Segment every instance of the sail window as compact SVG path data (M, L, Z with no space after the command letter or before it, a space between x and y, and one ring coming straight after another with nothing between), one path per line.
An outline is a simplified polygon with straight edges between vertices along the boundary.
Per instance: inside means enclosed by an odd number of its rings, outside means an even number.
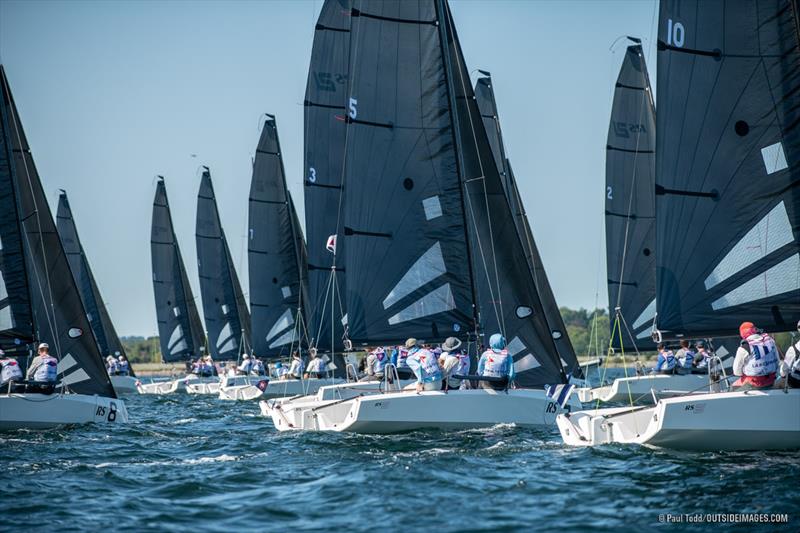
M178 342L173 346L169 348L170 355L175 355L188 349L188 346L184 338L180 338Z
M427 198L422 201L425 213L426 219L429 221L436 218L442 216L442 210L438 195L431 197Z
M455 303L450 284L448 283L426 295L388 319L388 323L392 325L451 310L455 308Z
M768 146L761 149L763 161L766 169L767 174L771 174L787 168L788 166L783 147L781 142L779 142Z
M514 368L516 373L520 373L529 370L534 369L541 366L537 359L531 354L526 354L525 356L514 362Z
M562 338L563 335L561 331L557 330L553 330L551 333L552 337L554 340L558 340Z
M296 330L292 329L282 335L270 344L269 347L271 349L294 342L295 338L295 331Z
M271 328L266 336L267 340L271 339L276 336L281 332L295 324L294 323L294 319L292 311L287 308L282 315L278 319Z
M180 313L180 308L176 306L176 307L173 308L173 312L176 317L180 316L181 312Z
M640 328L644 324L652 321L655 316L656 312L656 302L655 297L636 319L632 325L632 328L635 330Z
M289 298L292 294L290 286L285 286L281 288L282 295L284 299Z
M66 376L62 380L61 384L64 385L73 385L73 384L88 380L90 379L90 377L83 368L78 368L77 370Z
M785 205L782 200L744 236L725 256L705 280L705 288L708 290L750 265L783 246L793 241L793 234Z
M237 350L238 346L237 340L233 337L230 337L221 348L218 345L218 352L221 354L231 351Z
M182 337L184 337L181 325L177 325L173 331L167 344L169 347L170 353L174 353L180 349L176 349L174 345L180 341L184 346L185 349L186 344Z
M383 308L387 309L394 304L415 290L445 273L446 270L441 250L441 244L437 241L434 245L425 252L411 267L403 276L383 301Z
M531 307L525 306L518 306L516 309L516 316L521 319L525 318L531 315L532 315L533 311Z
M230 323L231 322L227 322L220 332L216 341L216 345L219 351L224 351L219 347L222 345L226 343L224 342L232 337L232 329Z
M68 336L71 338L78 338L83 335L83 330L79 328L70 328L68 331Z
M346 312L341 319L341 323L343 326L347 326L348 322L348 316Z
M224 315L228 315L229 311L229 306L226 304L222 304L221 309Z
M506 348L510 355L514 356L526 349L525 345L520 339L520 338L515 336L507 345Z
M11 313L11 309L10 305L7 305L0 310L0 331L10 330L14 328L14 323L13 318Z
M712 303L713 310L719 310L753 301L771 297L800 289L800 254L796 254L751 279Z

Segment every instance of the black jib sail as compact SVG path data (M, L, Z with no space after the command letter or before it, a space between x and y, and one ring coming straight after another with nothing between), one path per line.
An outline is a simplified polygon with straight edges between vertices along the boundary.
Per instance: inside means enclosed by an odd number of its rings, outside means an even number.
M655 291L655 171L656 119L652 92L641 44L635 44L627 47L619 75L616 81L606 148L605 227L609 315L612 319L613 346L619 349L620 329L624 348L651 349L655 348L651 336L656 312ZM614 332L614 318L618 307L623 320Z
M491 76L488 72L480 71L484 75L475 83L475 96L497 169L503 183L511 210L517 227L517 231L522 240L531 273L545 312L545 319L549 326L559 355L571 374L580 377L582 373L547 276L536 244L509 160L506 155Z
M495 165L448 8L444 1L367 2L352 11L353 23L347 117L348 121L344 205L345 265L350 336L354 341L373 344L400 341L413 336L430 342L474 332L476 319L485 333L506 332L521 386L533 386L563 380L565 376L530 273L505 190Z
M800 316L800 79L797 3L789 0L762 0L751 2L664 1L660 4L657 77L658 106L656 164L656 243L658 328L664 337L730 335L744 319L770 331L791 330Z
M54 221L9 87L4 68L0 64L0 91L2 95L0 149L0 237L2 243L0 270L0 346L7 354L16 356L22 368L28 366L26 356L33 351L35 342L47 342L58 359L59 381L75 393L116 397L88 320Z
M243 338L250 342L250 317L221 224L209 169L204 167L197 201L196 235L198 269L204 316L210 353L216 360L237 360L244 347L241 342Z
M287 185L275 118L269 114L263 128L255 154L249 200L249 230L248 241L249 291L251 313L252 349L257 356L277 357L288 354L288 350L305 336L306 323L305 312L307 304L307 279L305 242Z
M76 283L78 287L85 310L102 356L114 356L125 355L125 350L117 334L99 290L80 240L66 192L62 190L59 197L59 203L57 213L57 228ZM130 375L135 376L132 368L129 368Z
M151 249L154 293L162 356L164 362L187 361L199 356L205 345L205 337L203 328L188 279L175 233L163 178L159 176L153 206L151 241Z
M341 234L342 177L346 127L345 120L351 16L351 0L325 0L316 25L306 88L304 124L305 158L305 214L308 261L308 278L309 300L308 313L310 342L322 350L337 349L341 349L346 311L344 304L345 274L339 260L333 272L335 257L343 257L344 243Z

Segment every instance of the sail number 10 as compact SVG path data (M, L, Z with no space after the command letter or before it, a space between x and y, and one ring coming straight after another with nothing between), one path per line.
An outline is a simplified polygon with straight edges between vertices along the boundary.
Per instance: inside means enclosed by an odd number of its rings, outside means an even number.
M671 19L668 19L667 24L667 44L681 49L684 45L685 39L685 29L681 22L675 22Z

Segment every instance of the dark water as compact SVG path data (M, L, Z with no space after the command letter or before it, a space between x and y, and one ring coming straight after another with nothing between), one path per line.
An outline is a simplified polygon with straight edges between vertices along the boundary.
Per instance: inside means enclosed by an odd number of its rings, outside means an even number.
M160 531L325 530L367 531L382 527L412 531L497 530L626 531L678 531L708 529L719 531L800 531L800 452L738 453L676 453L636 447L565 449L555 428L535 431L506 426L452 433L420 432L389 436L368 436L276 432L269 420L259 417L256 403L219 402L215 397L175 395L166 397L138 396L126 399L132 422L123 426L91 426L43 432L21 431L0 435L2 516L0 530L81 531L116 530ZM686 524L659 524L659 514L743 513L788 513L789 524L716 524L712 528Z

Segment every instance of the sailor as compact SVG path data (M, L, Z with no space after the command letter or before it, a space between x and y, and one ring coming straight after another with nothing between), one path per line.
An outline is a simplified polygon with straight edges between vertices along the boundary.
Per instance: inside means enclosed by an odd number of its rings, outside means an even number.
M693 362L695 357L695 352L691 349L689 341L683 338L680 342L680 348L675 355L678 364L677 367L681 373L690 373L693 366Z
M107 373L108 371L109 376L114 376L119 374L119 365L117 360L113 355L108 355L106 359Z
M326 369L327 365L325 360L317 355L316 349L312 348L310 352L311 356L311 359L308 364L305 371L305 378L315 378L320 379L325 377Z
M292 361L289 369L288 376L289 379L301 379L303 371L303 362L301 357L299 351L295 351L292 355Z
M242 362L239 366L237 370L239 375L247 375L251 372L253 365L252 361L249 354L245 353L242 358Z
M665 343L660 343L658 346L658 356L654 372L662 374L674 374L677 361L674 354Z
M409 349L407 357L405 358L408 366L413 372L417 379L415 388L417 392L423 391L440 390L442 383L442 373L435 355L432 351L421 346L417 339L409 338L404 345Z
M788 387L793 388L800 388L800 338L786 350L785 357L780 368L780 373L781 377L788 380ZM797 331L800 332L800 321L797 322Z
M740 390L766 389L771 388L774 384L779 365L779 351L773 339L765 332L759 332L753 323L745 322L740 325L739 331L743 341L736 354L733 365L733 374L741 377L731 387Z
M274 375L279 379L285 379L289 371L279 360L274 366Z
M383 347L377 347L368 354L365 364L365 371L366 375L360 381L383 380L385 373L385 369L389 361L389 357Z
M410 350L413 346L409 346L409 342L413 340L415 344L417 339L408 339L405 346L397 346L392 353L391 362L397 370L398 378L402 380L413 378L413 373L408 364L407 360Z
M208 377L213 376L218 376L218 371L216 366L211 355L207 354L203 356L203 362L204 376Z
M697 341L695 345L696 353L693 361L694 373L706 373L711 356L706 347L704 341Z
M443 389L448 390L458 389L466 385L467 382L452 376L461 375L469 375L470 363L469 355L460 350L461 341L454 337L448 337L441 346L441 354L439 357L439 363L443 371Z
M118 352L116 352L118 363L119 373L122 375L130 375L130 365L125 355Z
M46 384L52 384L56 382L57 378L57 367L58 363L57 359L49 354L49 345L46 343L40 343L38 347L38 354L31 362L26 374L26 380Z
M482 354L478 364L478 375L496 378L503 378L499 381L480 381L481 387L486 389L503 390L507 389L514 379L514 368L513 359L506 348L506 341L502 334L496 333L490 337L489 349Z
M254 356L253 356L252 360L253 362L251 370L251 374L258 376L262 376L266 375L265 367L262 361Z
M16 359L10 357L6 357L4 352L0 349L0 393L4 392L4 388L6 391L13 382L18 382L23 380L23 376L22 371Z

